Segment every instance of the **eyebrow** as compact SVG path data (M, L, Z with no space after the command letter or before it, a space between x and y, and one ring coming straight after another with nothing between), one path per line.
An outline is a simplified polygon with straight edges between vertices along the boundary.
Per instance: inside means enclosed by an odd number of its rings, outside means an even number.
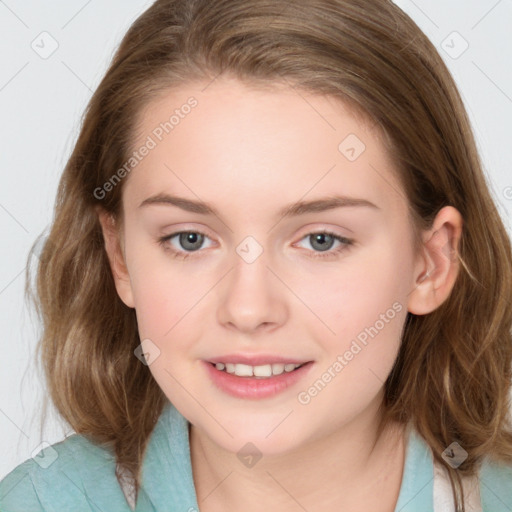
M310 213L321 212L343 207L367 207L380 210L378 206L366 199L346 196L333 196L307 201L300 201L289 205L281 209L276 216L286 218L293 217ZM211 205L205 202L193 200L171 195L164 193L160 193L144 200L139 206L139 208L151 205L171 205L189 212L205 215L214 215L219 217L218 211Z

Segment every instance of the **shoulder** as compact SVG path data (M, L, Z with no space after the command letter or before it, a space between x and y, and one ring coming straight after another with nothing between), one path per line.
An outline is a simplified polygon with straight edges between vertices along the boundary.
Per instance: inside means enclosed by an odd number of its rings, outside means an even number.
M485 460L480 469L480 492L482 505L484 511L507 511L512 510L512 463L506 464Z
M451 485L445 468L434 460L431 448L415 429L408 427L408 438L407 453L399 499L396 509L401 511L410 510L415 512L422 511L444 511L453 510L453 499ZM506 464L500 464L487 458L481 464L476 475L472 477L461 477L464 487L465 501L472 506L466 510L489 512L512 512L512 463Z
M45 447L36 455L17 466L0 481L0 509L4 512L16 512L29 511L33 512L63 510L86 511L95 510L126 511L126 502L115 476L115 459L111 451L95 444L83 436L74 434L62 441Z

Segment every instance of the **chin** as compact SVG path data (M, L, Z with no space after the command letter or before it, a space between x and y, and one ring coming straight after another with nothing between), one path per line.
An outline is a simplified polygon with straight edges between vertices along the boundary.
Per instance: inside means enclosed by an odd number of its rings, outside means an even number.
M249 426L242 422L231 421L226 423L229 432L231 436L221 429L220 433L218 428L213 432L206 431L206 433L211 440L224 449L239 455L239 451L249 451L253 450L264 455L280 455L295 449L305 442L304 433L301 434L294 429L290 429L290 424L284 425L289 420L286 420L279 426L279 421L270 421L261 421L259 425L253 423ZM283 417L279 420L282 421Z

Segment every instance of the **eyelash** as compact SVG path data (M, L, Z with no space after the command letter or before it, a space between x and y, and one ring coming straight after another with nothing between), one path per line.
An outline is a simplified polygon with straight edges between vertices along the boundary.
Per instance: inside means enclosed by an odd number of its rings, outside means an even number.
M336 240L340 241L343 244L336 249L323 252L315 251L309 251L314 253L312 259L332 258L349 249L354 244L354 240L339 236L334 232L323 230L325 231L317 231L306 234L301 240L311 235L322 234L331 236ZM192 233L201 235L208 237L205 233L198 231L180 231L158 238L158 244L171 253L174 258L180 259L184 260L188 258L194 253L200 251L178 251L168 246L166 242L178 235L186 233L187 234Z

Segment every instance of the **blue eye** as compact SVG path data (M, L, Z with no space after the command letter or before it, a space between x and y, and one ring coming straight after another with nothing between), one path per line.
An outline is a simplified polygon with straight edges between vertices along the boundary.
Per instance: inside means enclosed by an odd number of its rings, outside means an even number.
M353 240L348 239L337 235L334 233L326 231L318 231L320 232L311 233L305 236L302 240L308 240L313 248L319 251L314 251L312 257L317 258L325 258L329 257L331 258L346 250L349 246L353 245ZM336 249L330 250L336 240L341 244Z
M209 238L204 233L192 231L181 231L183 232L178 232L159 238L158 243L173 254L174 257L186 259L192 252L197 252L203 243L205 238ZM185 251L180 250L173 247L169 248L166 243L169 242L177 236L179 244Z
M165 250L170 252L174 257L184 259L188 258L193 252L200 252L199 250L208 236L204 233L193 231L181 231L159 238L158 242ZM300 240L309 239L312 248L311 257L316 258L331 258L335 257L340 253L348 249L354 242L352 240L339 236L334 233L326 231L321 231L310 233ZM176 236L181 249L169 244ZM340 244L336 249L331 250L336 240Z

